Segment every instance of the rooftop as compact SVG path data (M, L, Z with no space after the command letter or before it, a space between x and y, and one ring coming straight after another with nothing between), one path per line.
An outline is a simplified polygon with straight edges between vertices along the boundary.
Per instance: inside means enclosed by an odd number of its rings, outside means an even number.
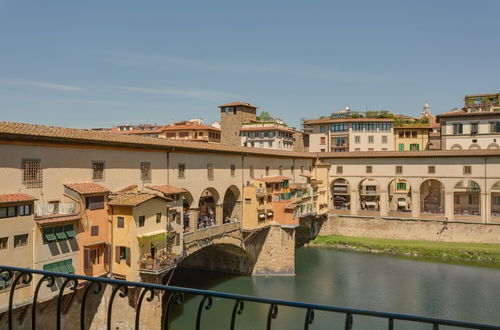
M252 108L257 109L257 107L252 105L248 103L242 102L231 102L233 103L229 103L218 106L220 108L236 106L243 106Z
M21 193L15 193L13 194L0 194L0 204L10 203L21 202L28 202L37 200L38 199L30 195Z
M147 188L160 192L166 195L173 194L179 194L187 192L186 189L173 186L169 185L154 185L152 186L147 186Z
M320 119L314 119L304 120L304 124L317 124L334 123L355 122L393 122L394 120L390 118L324 118Z
M411 158L422 157L462 157L493 156L500 156L500 149L479 149L475 150L433 150L411 151L364 151L342 152L324 152L315 154L320 158L361 158L384 157L392 158L393 157L403 158L407 157Z
M152 199L158 198L163 200L170 201L170 199L155 194L145 193L122 193L117 195L111 196L108 205L117 206L137 206L143 203Z
M81 195L95 194L102 193L109 193L110 191L109 189L99 184L92 182L82 182L78 183L66 183L63 185Z
M168 131L187 130L211 130L215 131L220 132L220 129L212 126L203 125L199 124L178 124L180 125L175 125L167 126L162 129L162 131Z
M439 122L441 118L446 117L466 117L485 116L495 116L500 118L500 112L498 111L490 111L470 112L466 112L466 111L462 109L463 110L458 110L445 113L438 114L437 117L437 121Z

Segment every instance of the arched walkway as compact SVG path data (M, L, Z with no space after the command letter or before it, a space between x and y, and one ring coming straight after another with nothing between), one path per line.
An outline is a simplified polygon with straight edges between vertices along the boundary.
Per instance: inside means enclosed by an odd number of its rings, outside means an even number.
M198 211L197 228L199 229L209 227L215 225L216 221L217 203L219 200L219 194L215 188L209 187L204 190L201 194L198 203Z
M461 180L455 185L453 195L454 193L454 209L455 219L477 217L481 215L480 199L481 191L480 187L475 181L471 180Z
M402 214L407 216L411 216L412 207L411 190L411 186L410 182L404 179L393 179L389 184L388 188L389 194L388 198L389 206L389 213L395 213Z
M376 213L377 215L380 208L380 189L378 181L374 179L368 178L360 182L358 187L360 200L359 209L361 212Z
M500 222L500 181L498 181L492 186L491 191L491 213L492 221L495 222Z
M235 219L240 220L242 215L241 204L239 201L240 197L240 191L235 185L231 185L226 191L224 197L222 206L223 210L223 223L229 223Z
M433 179L428 179L421 184L420 189L421 215L426 215L443 216L445 211L445 205L444 201L445 197L444 192L444 188L441 182L437 180Z
M349 184L347 180L342 178L338 178L331 183L331 191L332 201L331 199L332 208L338 213L349 213L350 208L351 204L350 197L350 188Z
M190 219L192 215L191 209L193 206L193 199L194 201L192 194L188 191L186 189L186 192L182 194L183 210L183 226L184 232L188 232L193 229L191 223Z

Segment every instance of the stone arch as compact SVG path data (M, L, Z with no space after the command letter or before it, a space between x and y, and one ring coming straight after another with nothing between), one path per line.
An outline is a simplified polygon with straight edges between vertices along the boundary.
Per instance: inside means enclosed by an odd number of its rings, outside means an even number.
M468 149L471 150L476 150L481 149L480 145L476 143L474 143L470 145Z
M445 206L445 200L444 187L441 181L434 179L429 179L422 182L420 186L420 192L421 212L431 214L444 214Z
M203 228L209 226L215 225L216 220L217 204L219 200L220 196L216 189L212 187L208 187L203 190L198 200L198 211L197 228Z
M350 198L350 185L348 180L343 178L338 178L331 182L330 186L332 199L331 202L333 209L342 211L343 210L350 210L351 203Z
M402 212L407 213L411 212L412 208L411 188L411 184L407 179L393 179L388 185L388 192L389 212Z
M487 149L500 149L500 146L496 143L492 143L488 145Z
M463 149L461 145L457 144L455 144L449 149L452 150L461 150Z
M233 185L227 188L226 192L225 192L222 204L223 214L223 223L229 223L233 219L241 219L242 213L241 207L240 198L241 193L237 186Z
M191 193L190 193L186 188L184 193L182 193L183 213L183 228L184 232L186 232L190 230L190 218L193 217L192 212L189 211L197 206L193 205L194 199Z
M454 197L454 214L462 216L481 216L481 205L480 201L481 197L481 189L478 183L473 180L465 179L459 181L454 187L453 191Z
M359 202L360 211L380 211L380 187L379 183L376 179L370 178L364 178L358 185L359 198Z

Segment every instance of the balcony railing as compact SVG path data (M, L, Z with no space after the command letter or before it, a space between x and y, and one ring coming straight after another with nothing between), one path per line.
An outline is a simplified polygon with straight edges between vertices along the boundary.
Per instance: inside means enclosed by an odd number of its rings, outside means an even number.
M314 322L316 312L326 312L342 314L345 320L344 329L353 329L358 319L369 317L375 319L385 319L387 323L387 329L394 329L394 321L406 321L422 325L429 325L436 329L442 326L451 326L469 329L500 329L500 326L491 325L418 316L356 309L281 300L195 289L138 282L123 281L102 277L92 277L5 266L0 266L0 274L4 281L13 281L9 296L8 323L8 329L11 330L15 328L14 310L16 288L23 284L33 284L35 288L31 313L32 329L36 329L36 318L40 317L37 311L38 293L42 285L50 287L54 287L56 280L62 280L62 284L59 289L57 304L55 326L48 328L63 329L61 314L62 316L63 294L75 291L80 283L85 283L81 302L77 301L80 312L80 321L74 320L75 323L80 323L80 329L86 329L91 325L85 324L86 318L86 303L88 295L91 291L96 294L103 292L104 287L108 285L113 288L107 307L107 329L112 329L112 316L117 316L113 312L113 305L118 296L122 299L126 297L129 289L140 289L135 318L135 330L140 328L140 315L144 299L151 301L155 293L163 293L168 294L163 312L163 328L168 330L172 319L171 311L174 304L180 306L184 304L185 294L202 297L198 306L196 317L196 329L200 329L203 319L203 312L208 313L215 303L225 300L233 301L232 310L225 311L232 316L227 328L235 329L238 323L237 317L243 313L245 306L253 304L267 305L267 315L263 314L261 319L266 320L266 329L272 329L273 321L279 317L279 309L283 307L293 308L299 313L303 313L304 317L303 329L308 329ZM34 274L42 275L37 282L33 281ZM209 324L204 328L210 328ZM303 328L299 324L297 328Z
M38 204L35 205L35 214L39 217L43 216L58 215L69 215L78 213L78 208L76 203L71 202L67 203L60 203Z
M177 263L181 256L167 256L164 258L155 258L154 260L140 261L139 264L139 272L151 273L156 274L161 273L176 267Z

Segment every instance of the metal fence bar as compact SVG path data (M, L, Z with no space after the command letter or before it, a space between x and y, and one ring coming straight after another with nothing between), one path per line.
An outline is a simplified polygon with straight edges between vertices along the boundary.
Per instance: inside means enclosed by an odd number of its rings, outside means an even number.
M47 281L46 287L51 287L55 285L56 277L64 280L63 284L59 290L56 320L57 329L61 329L62 301L66 287L75 292L79 283L87 283L84 290L80 310L80 327L84 329L85 315L85 304L92 287L94 287L93 294L99 294L105 285L109 285L113 288L107 308L107 329L111 329L113 305L117 293L120 297L125 298L129 288L141 289L137 306L135 318L135 328L140 329L140 316L143 300L148 293L146 300L150 302L154 299L154 294L163 292L167 294L165 307L163 311L164 328L168 330L171 319L170 313L174 304L181 305L184 301L185 294L202 297L197 311L196 326L197 330L201 327L203 311L211 309L214 297L234 301L229 329L235 329L236 316L242 314L245 304L250 302L268 305L267 321L266 325L267 329L271 329L272 321L278 317L278 309L283 306L305 310L304 329L308 329L315 319L315 312L320 311L340 313L345 316L345 329L353 329L353 323L355 316L364 316L383 319L387 320L389 329L394 329L394 320L406 321L425 324L437 329L441 326L451 326L469 329L495 329L500 330L500 326L411 315L347 308L274 299L187 288L139 282L124 281L103 277L93 277L81 275L65 274L39 270L5 266L0 266L0 280L8 281L14 278L9 298L9 329L13 329L13 312L15 288L18 283L31 284L35 275L41 275L34 292L32 311L32 329L36 328L36 304L42 284Z

